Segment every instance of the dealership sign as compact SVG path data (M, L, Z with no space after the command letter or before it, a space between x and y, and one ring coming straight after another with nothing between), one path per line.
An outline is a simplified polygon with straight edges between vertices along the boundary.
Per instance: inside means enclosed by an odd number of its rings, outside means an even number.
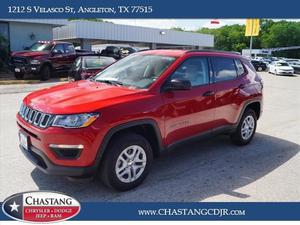
M5 214L10 217L17 220L29 222L53 222L66 220L71 218L77 215L80 211L80 203L75 199L69 196L65 195L61 193L48 191L37 191L35 192L27 192L16 194L7 198L2 205L2 209Z

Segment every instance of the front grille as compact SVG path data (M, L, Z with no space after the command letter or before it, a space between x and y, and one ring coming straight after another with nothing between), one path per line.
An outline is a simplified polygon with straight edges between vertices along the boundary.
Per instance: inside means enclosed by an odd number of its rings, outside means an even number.
M12 63L15 64L28 64L28 59L24 57L12 57Z
M20 116L28 123L40 128L47 128L50 124L53 118L53 115L44 113L33 109L29 107L22 104L19 112Z

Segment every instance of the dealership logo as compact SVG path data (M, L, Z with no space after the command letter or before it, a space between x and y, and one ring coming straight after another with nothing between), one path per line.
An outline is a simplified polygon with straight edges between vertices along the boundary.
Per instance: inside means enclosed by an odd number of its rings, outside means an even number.
M16 194L7 198L3 203L2 208L3 212L8 216L16 220L24 221L29 222L37 222L41 223L46 222L52 222L63 221L71 218L77 215L80 211L80 203L75 199L69 196L56 192L37 191L35 192L27 192Z

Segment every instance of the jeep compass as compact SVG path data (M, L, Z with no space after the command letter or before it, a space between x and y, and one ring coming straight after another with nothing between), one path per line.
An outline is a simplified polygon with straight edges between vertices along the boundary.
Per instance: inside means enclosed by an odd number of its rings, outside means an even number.
M213 51L157 50L151 50L132 54L113 64L89 79L55 86L30 93L24 99L17 116L17 122L19 129L20 148L27 158L42 171L48 174L61 175L71 177L86 177L99 174L103 182L108 186L121 191L132 189L142 183L150 170L153 159L168 151L173 146L189 139L209 134L224 133L228 134L234 143L240 145L246 145L251 141L255 133L258 118L260 118L262 109L262 94L263 84L261 78L257 73L249 60L236 53Z

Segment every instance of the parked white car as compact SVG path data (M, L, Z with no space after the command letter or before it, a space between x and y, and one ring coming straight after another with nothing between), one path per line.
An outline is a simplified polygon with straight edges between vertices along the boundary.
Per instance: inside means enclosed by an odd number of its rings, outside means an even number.
M290 66L287 62L281 61L274 61L269 64L269 73L272 73L276 75L293 75L294 73L294 68Z

